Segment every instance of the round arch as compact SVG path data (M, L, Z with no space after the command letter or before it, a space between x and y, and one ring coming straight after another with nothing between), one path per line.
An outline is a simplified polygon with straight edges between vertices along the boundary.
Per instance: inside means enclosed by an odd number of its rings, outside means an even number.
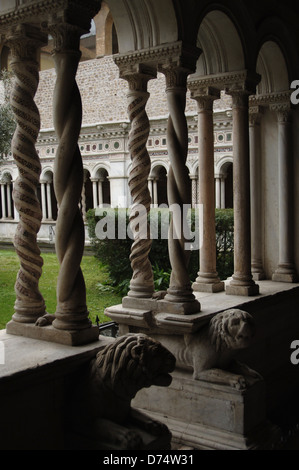
M208 12L201 22L198 32L197 45L202 51L197 63L197 69L196 74L201 75L210 75L220 73L224 73L232 71L244 70L246 67L246 59L241 38L238 31L233 22L227 14L220 10L215 9Z
M167 165L167 163L163 161L155 161L152 165L151 169L150 176L151 177L155 176L158 168L163 167L165 170L167 175L169 170L169 165Z
M257 94L268 94L276 92L280 92L288 90L290 85L289 74L285 57L279 45L275 41L269 40L263 43L260 49L257 59L256 72L261 75L261 81L257 87Z
M106 0L111 12L117 33L120 53L126 53L176 41L178 40L178 29L175 11L172 0L146 0L135 0L128 2L125 0Z
M219 160L216 165L215 170L215 190L216 204L216 208L233 208L233 155L226 155Z
M279 60L281 66L282 64L288 76L288 84L284 91L289 89L290 82L298 78L299 74L299 62L297 49L288 29L280 17L271 17L263 21L259 27L258 32L258 44L256 56L256 67L262 67L261 61L263 58L272 76L277 70L279 76L281 72L277 63L271 63L271 60Z
M102 162L98 164L97 164L90 173L91 173L91 179L94 179L99 177L99 175L107 173L108 177L110 174L110 166L107 164Z

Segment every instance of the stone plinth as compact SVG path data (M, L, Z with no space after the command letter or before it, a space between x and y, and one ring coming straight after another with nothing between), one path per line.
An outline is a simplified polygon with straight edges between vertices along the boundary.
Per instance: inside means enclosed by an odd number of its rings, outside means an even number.
M7 333L14 335L23 336L29 338L52 342L72 346L84 345L89 343L93 343L99 339L99 330L97 325L93 325L89 328L82 330L71 331L67 330L59 330L53 327L52 325L40 327L29 323L19 323L12 320L6 326Z
M134 400L134 406L143 410L166 424L172 432L174 443L188 445L197 449L234 450L268 449L279 440L280 434L277 427L270 424L266 421L265 406L265 385L262 379L249 380L246 384L246 378L232 373L212 369L204 374L202 380L193 380L191 375L187 372L177 371L173 374L173 382L167 390L159 390L155 387L139 392ZM181 403L178 408L177 403Z
M255 284L250 285L246 286L238 285L233 285L231 284L226 287L226 294L229 295L251 296L257 296L259 293L259 285Z

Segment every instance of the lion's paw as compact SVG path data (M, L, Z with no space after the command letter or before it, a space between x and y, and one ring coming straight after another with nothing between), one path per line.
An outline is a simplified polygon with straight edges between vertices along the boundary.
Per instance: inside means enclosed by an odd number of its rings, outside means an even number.
M51 325L53 321L55 318L55 316L50 314L45 314L37 319L35 323L35 326L43 327L46 326Z

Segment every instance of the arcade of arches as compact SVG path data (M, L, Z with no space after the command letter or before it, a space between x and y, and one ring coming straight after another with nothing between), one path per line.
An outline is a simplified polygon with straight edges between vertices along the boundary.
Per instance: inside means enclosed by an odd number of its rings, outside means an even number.
M235 386L236 398L220 369L218 383L215 373L199 380L190 375L190 364L184 363L160 408L154 404L155 390L151 390L137 404L150 403L150 412L162 419L179 378L189 391L194 386L211 411L208 423L199 400L197 411L191 409L187 442L194 446L218 447L214 440L220 439L224 448L235 447L228 437L234 434L238 448L248 448L243 429L265 429L267 408L263 401L262 377L269 386L288 372L290 338L299 327L294 304L298 305L299 238L299 164L298 109L291 101L291 84L299 78L299 11L292 1L279 2L267 0L259 2L224 0L216 3L209 0L123 0L5 1L0 8L1 68L10 68L17 79L12 91L12 105L18 124L11 153L1 166L1 224L4 235L17 228L14 242L21 260L22 272L17 281L15 312L7 327L7 333L22 335L26 324L26 334L36 339L40 333L34 322L45 314L45 301L39 292L40 260L37 247L42 227L55 224L55 243L60 269L57 285L57 308L51 328L55 331L55 341L63 343L66 331L74 343L93 343L99 333L89 321L84 282L80 266L84 244L84 220L87 209L107 204L116 207L130 207L133 220L135 208L142 204L147 211L162 204L200 206L202 229L198 278L189 280L185 234L175 237L179 224L186 222L172 214L169 236L169 257L172 270L168 289L161 298L156 296L149 254L152 242L135 233L131 251L132 277L128 293L120 305L107 308L106 314L119 324L120 334L140 331L176 342L201 331L216 313L242 305L253 314L259 328L255 346L239 356L261 375L251 375L241 391ZM234 273L230 280L219 279L216 267L215 208L234 207ZM212 397L214 393L224 406L228 399L250 409L235 421L231 405L230 417L219 425L218 412ZM179 407L170 410L167 422L178 440L185 420ZM273 407L287 396L287 383L281 378L286 388L268 392ZM33 252L30 261L34 277L24 269L27 252ZM250 386L254 382L258 394L252 399ZM270 441L276 432L267 428ZM203 399L205 386L210 392ZM250 424L244 422L250 414Z

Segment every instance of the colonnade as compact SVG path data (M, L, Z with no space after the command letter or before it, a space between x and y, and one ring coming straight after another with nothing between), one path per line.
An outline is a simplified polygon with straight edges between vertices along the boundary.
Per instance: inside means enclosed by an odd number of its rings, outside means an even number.
M169 236L169 256L172 269L170 281L163 303L167 312L185 315L199 313L201 308L194 291L218 292L224 289L224 282L219 279L216 269L213 111L213 101L218 98L221 89L232 96L233 110L234 173L234 274L226 286L226 294L249 296L259 294L259 288L252 276L252 252L255 273L262 275L261 233L257 234L261 215L259 211L251 210L260 204L261 193L254 188L261 180L250 180L250 164L254 175L259 173L258 136L256 125L249 127L249 96L254 94L259 77L246 71L209 78L187 80L195 71L200 50L187 48L181 41L142 55L142 62L138 53L119 55L115 58L121 77L128 82L128 113L131 123L128 147L132 164L129 179L129 186L133 203L130 218L134 238L130 259L133 273L128 294L135 306L142 299L152 299L154 292L153 275L149 255L151 244L150 237L141 237L134 220L141 204L149 212L151 203L149 180L151 164L146 145L149 133L149 124L146 107L149 98L148 81L156 79L157 70L165 75L165 91L169 110L167 141L170 163L167 184L169 206L181 207L180 216L172 212ZM98 331L91 324L86 303L85 281L80 266L84 248L84 217L79 208L84 181L84 171L78 143L82 114L80 95L75 79L80 56L79 44L82 29L57 19L48 22L47 30L54 38L54 58L57 77L54 94L54 123L59 142L54 165L54 188L59 208L56 226L56 251L60 266L57 284L57 308L52 326L61 341L70 341L73 345L91 341L98 337ZM36 195L41 171L41 165L35 146L39 128L39 113L34 101L38 80L37 50L46 40L46 34L35 27L22 26L8 35L8 43L12 52L12 66L17 78L12 94L12 104L18 125L12 144L12 152L20 173L14 185L14 199L20 218L14 242L21 264L16 285L17 298L13 317L7 332L21 331L14 325L33 324L45 313L45 303L38 286L42 270L42 261L36 238L44 214L51 216L49 182L42 181L42 211ZM199 205L202 209L203 236L200 252L200 267L197 280L191 285L188 273L189 252L186 247L188 239L185 233L184 207L192 204L192 189L186 163L188 152L188 132L185 112L187 88L198 104L199 170ZM278 117L280 179L279 184L280 241L279 250L279 264L272 279L293 280L293 256L291 190L289 186L290 156L290 111L279 110ZM92 180L93 196L97 205L101 205L102 181ZM146 214L139 224L147 226ZM24 126L24 107L27 112ZM155 195L155 184L152 189Z

